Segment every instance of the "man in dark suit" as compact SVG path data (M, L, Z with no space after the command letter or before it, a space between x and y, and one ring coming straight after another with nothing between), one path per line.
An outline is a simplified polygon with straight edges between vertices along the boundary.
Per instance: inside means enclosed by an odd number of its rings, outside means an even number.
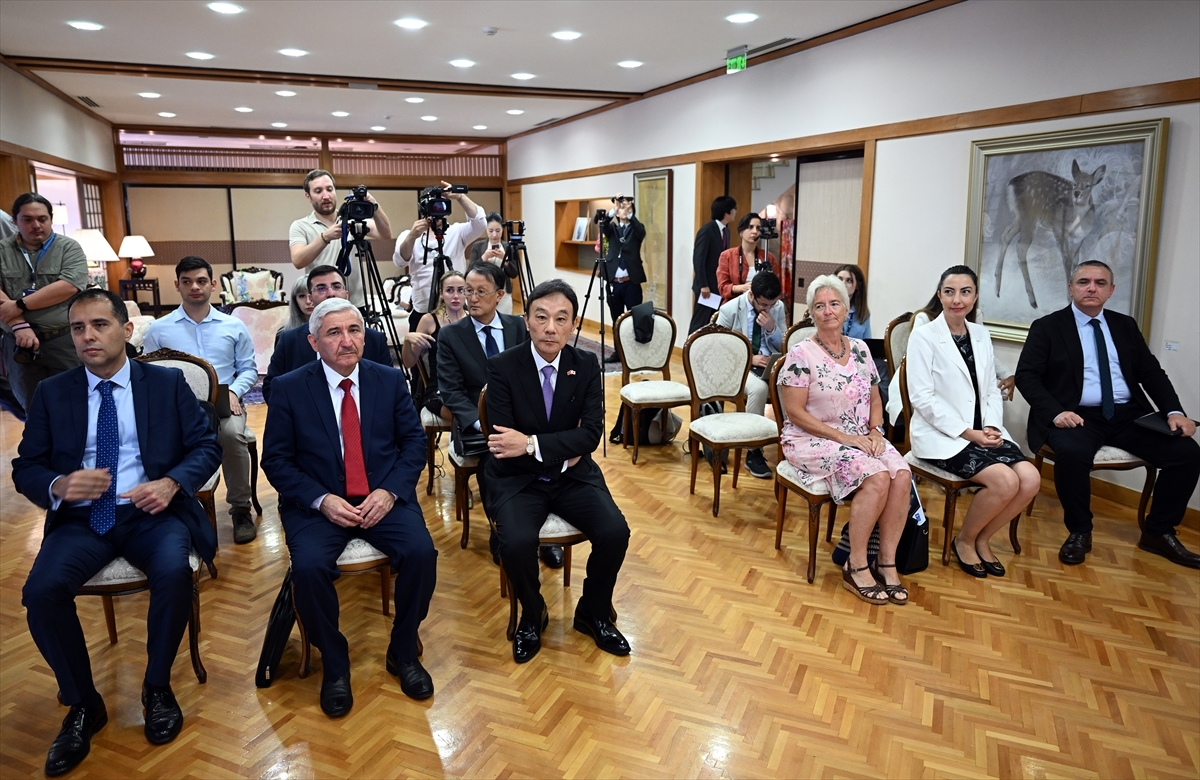
M518 664L528 661L540 650L540 635L549 622L540 588L536 550L541 526L549 513L557 514L579 529L592 544L583 591L575 611L574 628L593 637L600 649L616 655L628 655L631 647L611 621L613 590L628 544L629 528L592 456L603 432L602 374L594 356L567 345L579 311L574 289L560 279L538 284L526 302L525 320L531 336L530 343L517 345L489 361L487 405L490 452L482 466L489 489L483 494L484 506L496 524L501 562L524 613L513 640L513 658Z
M1032 323L1016 372L1016 385L1030 405L1027 435L1030 448L1036 452L1045 442L1054 450L1055 482L1069 535L1058 556L1065 564L1081 564L1091 549L1090 473L1095 453L1106 444L1126 450L1161 470L1138 546L1181 565L1200 569L1200 556L1186 549L1174 534L1200 475L1200 446L1192 439L1197 427L1185 414L1172 384L1146 344L1133 318L1103 308L1115 289L1111 268L1100 261L1086 261L1075 268L1068 288L1073 304ZM1137 418L1155 411L1146 397L1148 393L1175 436L1150 431L1134 422Z
M262 389L264 401L270 403L271 385L276 377L317 360L318 356L308 341L309 327L307 323L279 333ZM349 292L344 279L334 266L321 265L313 268L307 279L307 287L314 306L329 298L349 299ZM363 358L387 366L394 366L393 358L384 333L369 328L365 334Z
M266 422L262 468L280 496L280 516L290 554L296 609L313 644L321 651L324 669L320 700L323 711L332 718L347 714L353 705L347 641L338 628L338 600L334 585L339 573L336 562L348 542L359 537L389 556L396 574L394 600L396 612L386 657L387 672L398 676L402 691L414 700L433 696L432 680L417 658L417 628L426 615L436 580L436 553L413 488L425 464L425 435L401 372L361 359L365 329L361 313L347 300L333 298L318 304L310 319L310 342L321 358L277 379Z
M608 302L613 324L624 312L643 302L642 285L647 281L640 250L646 235L646 228L636 217L634 199L618 193L613 199L615 206L609 213L610 219L604 224L603 233L607 243L607 253L605 257L605 270L609 284L608 293ZM604 362L620 363L619 356L614 351Z
M699 303L700 296L719 295L717 271L720 254L730 246L730 224L736 220L737 214L736 201L727 194L714 199L711 208L712 220L701 226L696 235L693 258L694 276L692 289L695 295L693 313L689 327L689 334L708 324L719 307L710 307Z
M147 740L158 745L175 739L184 719L170 687L170 670L191 611L193 580L188 551L193 548L207 562L215 553L216 536L194 493L218 470L221 459L217 436L180 371L127 360L125 345L133 330L123 302L111 292L91 288L75 295L68 308L69 326L81 366L41 382L34 395L11 475L17 490L38 506L48 510L43 541L24 588L22 600L33 639L57 678L62 703L71 708L48 754L45 771L50 776L64 774L89 753L91 736L107 723L106 707L93 682L87 648L73 602L78 589L112 560L122 556L147 575L151 595L147 621L147 666L142 690Z

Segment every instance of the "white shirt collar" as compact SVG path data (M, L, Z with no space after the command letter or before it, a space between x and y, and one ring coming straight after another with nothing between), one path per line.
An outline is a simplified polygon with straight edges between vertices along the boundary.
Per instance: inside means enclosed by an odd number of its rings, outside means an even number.
M359 373L360 365L356 364L349 377L344 377L321 360L321 364L328 384L331 390L338 389L341 382L345 379L350 379L353 386L359 386Z
M1079 327L1087 325L1093 318L1077 308L1073 301L1071 307L1076 322ZM1094 319L1098 319L1102 323L1107 326L1103 308Z
M123 389L129 386L131 378L131 370L129 358L127 356L124 365L111 377L106 381L111 381L119 387ZM89 393L94 391L99 383L105 380L93 374L89 369L85 368Z
M477 334L483 329L481 328L490 326L502 330L502 323L499 319L499 313L497 309L493 314L492 320L490 322L484 323L473 317L471 317L473 326Z
M199 324L207 321L216 319L217 310L209 303L208 311L203 319L198 323L188 315L182 303L168 316L173 318L177 321L189 321L195 324Z
M531 351L539 374L545 366L552 366L555 370L555 376L557 374L562 353L561 350L552 362L547 361L539 354L531 339Z

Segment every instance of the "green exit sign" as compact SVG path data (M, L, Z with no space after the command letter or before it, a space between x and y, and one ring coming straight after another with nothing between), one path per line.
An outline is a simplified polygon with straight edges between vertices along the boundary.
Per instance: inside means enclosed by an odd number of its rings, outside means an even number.
M744 45L727 51L726 60L727 74L737 73L746 69L747 65L747 46Z

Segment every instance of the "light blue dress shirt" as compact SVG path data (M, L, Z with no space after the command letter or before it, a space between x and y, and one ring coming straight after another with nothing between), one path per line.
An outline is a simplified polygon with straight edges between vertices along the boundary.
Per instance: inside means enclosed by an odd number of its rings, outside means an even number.
M859 323L856 318L854 308L852 305L842 330L843 334L851 338L855 338L863 340L869 339L871 334L870 317L867 318L865 322Z
M1083 382L1080 406L1100 407L1102 403L1101 387L1094 332L1090 322L1093 318L1082 312L1072 303L1071 307L1077 326L1083 354ZM1114 401L1117 405L1129 402L1131 395L1120 366L1119 357L1107 322L1103 311L1096 317L1100 322L1108 354Z
M484 327L491 326L493 329L491 333L496 343L499 352L505 351L505 343L503 329L503 324L499 316L497 311L493 316L491 323L482 323L472 317L472 324L475 329L481 348L483 348L486 357L486 335L483 331Z
M163 347L173 349L202 358L212 365L217 375L219 383L224 384L240 398L254 386L258 379L253 341L244 323L239 319L222 313L210 306L208 315L199 324L191 319L181 305L175 311L151 323L144 337L144 352L149 353Z
M777 326L770 334L763 328L763 337L760 343L759 354L768 356L781 351L782 341L782 334ZM748 306L745 330L745 335L752 340L754 322L758 313L748 301Z

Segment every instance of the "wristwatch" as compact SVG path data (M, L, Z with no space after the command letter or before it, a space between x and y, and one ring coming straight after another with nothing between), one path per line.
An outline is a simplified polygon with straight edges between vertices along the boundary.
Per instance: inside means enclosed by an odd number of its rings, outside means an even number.
M16 304L19 309L24 312L28 312L29 309L25 300L24 297L16 299Z
M532 435L528 436L527 435L526 454L530 456L535 456L535 448L534 439Z

